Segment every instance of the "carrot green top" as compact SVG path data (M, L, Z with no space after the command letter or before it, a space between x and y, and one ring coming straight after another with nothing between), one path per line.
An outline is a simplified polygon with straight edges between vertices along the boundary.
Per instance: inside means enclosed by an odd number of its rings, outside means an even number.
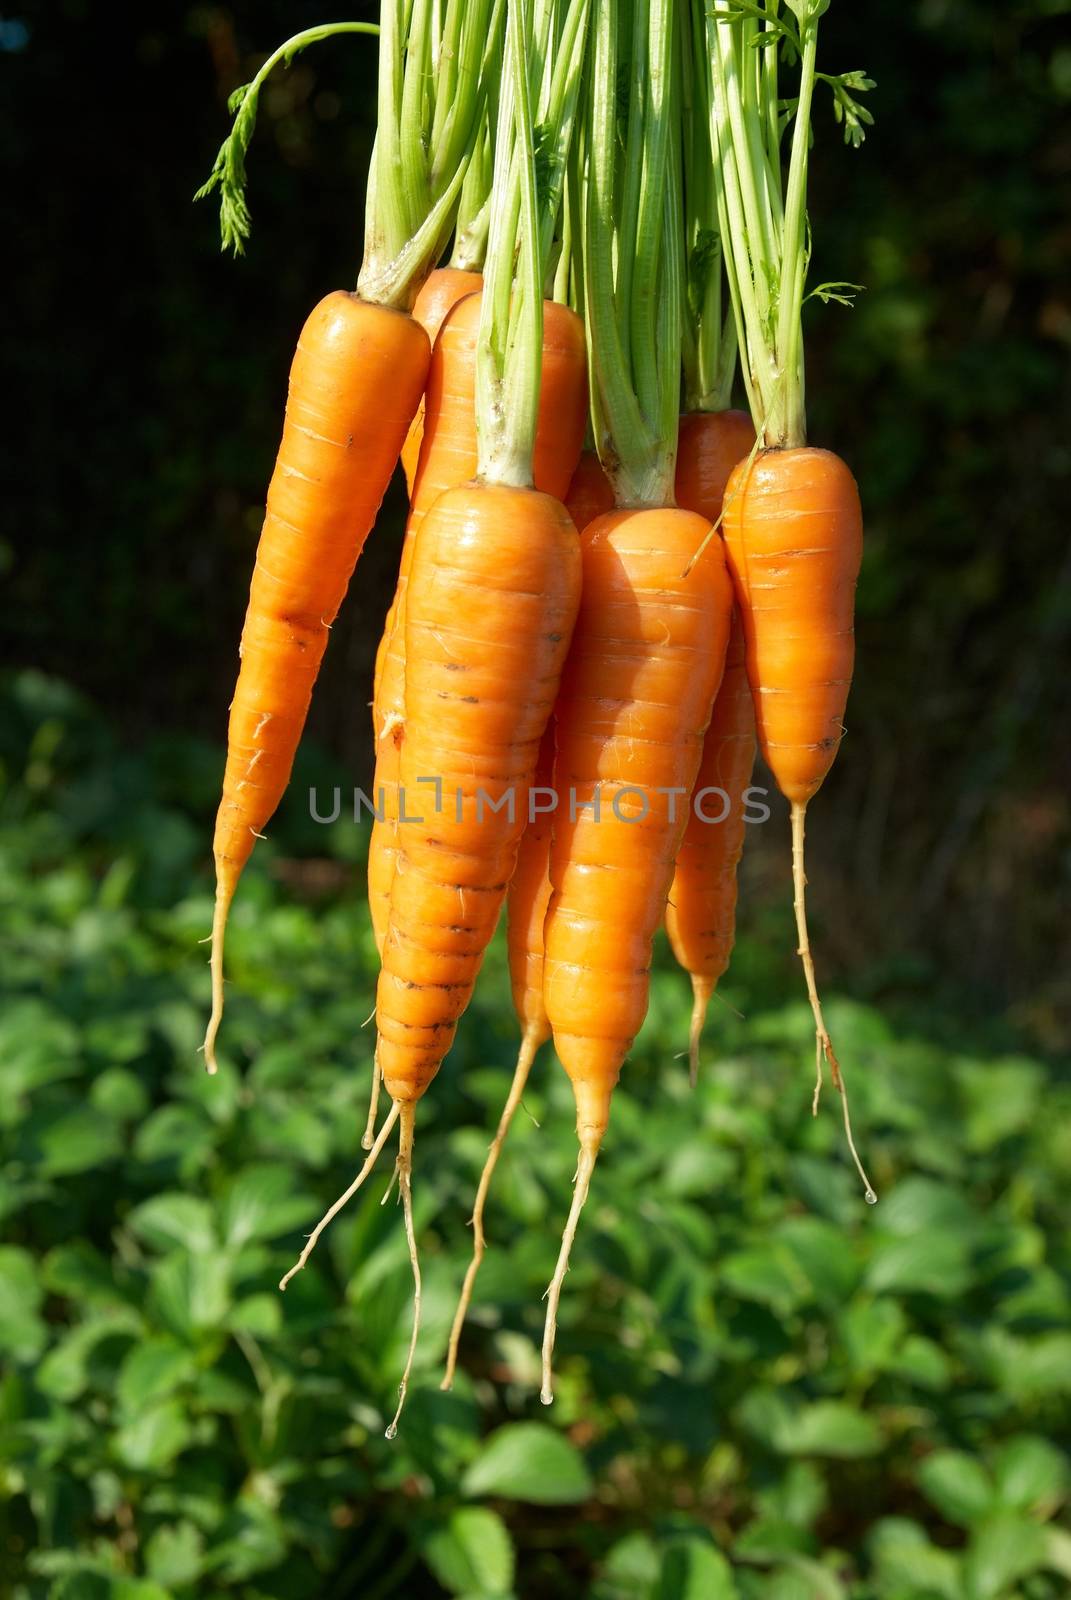
M194 196L195 200L206 198L218 187L220 191L221 248L242 255L251 228L251 219L245 197L246 175L245 157L255 129L261 88L274 68L281 63L289 66L296 55L312 44L343 32L379 36L379 25L360 22L341 22L311 27L293 36L267 57L252 80L234 90L228 99L228 109L234 118L231 131L221 145L210 176Z
M587 322L593 429L597 449L620 505L672 505L679 401L683 274L674 56L674 5L671 0L632 0L632 28L623 59L619 34L619 0L599 0L591 60L583 255L584 302ZM623 83L628 82L627 109L620 105Z
M681 12L683 186L686 264L686 298L682 345L686 412L719 412L729 407L736 364L736 333L732 305L723 304L722 244L720 235L721 177L712 119L713 82L705 35L704 0L692 0Z
M467 171L486 129L487 96L497 72L504 0L381 0L381 23L345 22L314 27L296 35L268 57L251 83L237 90L228 102L235 121L217 156L212 172L196 199L220 189L222 246L240 254L251 227L245 196L245 158L255 126L260 89L270 72L311 44L343 32L379 35L377 130L367 189L365 250L357 289L366 300L408 310L425 276L440 257L450 235Z
M719 206L727 272L741 350L743 375L759 439L768 447L801 445L806 439L804 373L801 316L810 250L806 197L812 102L816 80L825 81L833 91L835 114L849 143L860 145L872 116L851 94L873 86L861 72L851 72L835 77L816 71L818 22L831 0L745 0L718 0L706 15L707 46L713 81L713 137L721 158ZM778 69L780 57L800 65L796 99L779 99ZM824 298L848 299L857 285L829 282L811 292ZM782 143L788 128L792 129L784 181Z
M569 0L564 8L555 0L507 0L507 43L499 103L485 283L478 340L476 392L479 477L489 481L530 487L542 364L544 284L562 197L564 174L574 128L583 67L589 0Z
M364 257L357 287L364 299L407 310L429 270L438 261L449 238L465 174L483 125L490 64L497 59L503 0L382 0L376 138L368 180Z

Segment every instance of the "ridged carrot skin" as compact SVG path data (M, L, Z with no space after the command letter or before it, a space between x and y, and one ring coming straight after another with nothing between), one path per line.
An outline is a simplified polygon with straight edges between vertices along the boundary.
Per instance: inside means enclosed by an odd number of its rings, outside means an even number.
M413 305L412 316L425 330L432 348L446 315L460 299L482 288L482 273L449 267L434 270L423 285ZM425 402L421 399L401 452L401 460L408 492L412 496L424 426Z
M612 510L615 503L613 490L595 451L585 449L581 455L564 501L578 532L583 532L590 522Z
M743 850L746 831L743 796L751 780L756 750L755 719L746 671L743 629L735 607L724 672L705 738L694 794L700 810L692 806L675 868L666 911L666 928L677 962L691 976L694 998L691 1044L693 1078L697 1069L699 1038L711 996L729 963L735 936L738 866ZM703 790L722 791L702 799Z
M405 604L412 550L421 521L442 493L472 479L477 467L475 392L475 360L482 296L470 295L457 302L445 318L432 355L426 394L426 429L416 474L397 587L378 652L373 708L377 758L373 792L378 805L381 794L383 820L374 822L369 849L368 878L369 906L378 947L383 947L396 854L398 766L405 722ZM569 309L550 301L544 302L544 337L541 392L533 465L534 486L558 499L565 494L581 451L587 416L586 346L582 320Z
M854 663L854 598L862 551L862 515L856 482L844 462L829 450L804 447L761 452L749 467L743 462L734 472L727 489L724 528L726 550L744 626L748 675L754 700L759 746L783 795L794 805L805 806L817 791L833 763L843 732L843 719Z
M607 1125L611 1093L647 1010L652 943L663 914L702 751L702 741L723 671L731 612L731 590L720 541L712 538L686 577L684 571L711 530L706 518L681 510L615 511L595 521L582 534L583 588L581 610L555 713L555 785L560 795L575 794L575 806L560 807L554 823L550 863L552 893L545 924L544 997L557 1052L573 1084L581 1149L594 1154ZM580 807L590 802L601 785L599 818Z
M385 1087L394 1102L410 1106L423 1094L450 1047L458 1020L466 1008L513 873L540 744L555 699L579 600L580 560L576 531L560 502L535 490L472 482L442 495L424 520L414 546L406 603L406 717L399 772L409 814L427 819L398 825L398 853L377 993L378 1054ZM442 809L436 813L434 788L417 781L430 775L442 780ZM512 792L514 806L493 811Z
M411 317L336 290L313 310L300 335L291 371L283 436L271 481L240 648L241 665L230 713L227 759L214 839L217 888L212 950L213 1012L205 1042L206 1065L214 1071L214 1041L222 1010L223 939L229 905L254 842L274 812L285 790L330 628L377 513L428 374L430 350L426 333Z
M715 524L721 514L726 486L735 466L750 453L755 439L754 427L750 415L738 410L727 410L719 412L695 412L680 417L675 488L678 505L701 514Z

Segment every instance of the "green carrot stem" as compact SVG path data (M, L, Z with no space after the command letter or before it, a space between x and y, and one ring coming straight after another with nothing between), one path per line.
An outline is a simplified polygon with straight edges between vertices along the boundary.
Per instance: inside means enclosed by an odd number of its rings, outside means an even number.
M240 255L249 236L251 221L245 198L246 171L245 157L255 129L260 92L266 79L280 62L289 65L296 55L312 44L333 36L346 33L379 36L378 24L358 22L342 22L311 27L293 36L266 58L250 83L242 86L229 97L228 107L235 116L231 132L222 143L209 178L196 192L194 200L206 198L219 186L221 247Z

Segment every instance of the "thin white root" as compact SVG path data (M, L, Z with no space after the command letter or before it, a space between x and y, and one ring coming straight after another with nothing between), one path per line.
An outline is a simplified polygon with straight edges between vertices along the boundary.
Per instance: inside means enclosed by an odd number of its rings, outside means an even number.
M421 1314L422 1284L413 1218L411 1183L415 1105L411 1103L402 1105L395 1100L392 1111L401 1115L398 1156L396 1166L403 1211L404 1222L414 1286L412 1331L406 1363L400 1383L398 1407L385 1432L387 1440L395 1439L407 1394L409 1380L419 1337Z
M570 1211L564 1231L556 1269L547 1292L547 1306L542 1351L542 1371L541 1402L545 1405L553 1404L553 1357L556 1337L558 1306L581 1213L588 1196L591 1179L598 1153L599 1145L598 1141L581 1147Z
M470 1303L474 1284L485 1252L486 1242L483 1224L485 1206L495 1168L514 1115L521 1101L533 1061L542 1041L539 1033L530 1029L524 1034L509 1092L479 1180L471 1221L473 1229L473 1251L460 1294L450 1334L445 1371L440 1387L445 1391L452 1387L456 1366L459 1340Z
M284 1292L289 1282L305 1265L323 1231L363 1184L372 1171L388 1136L399 1116L399 1105L395 1103L384 1124L361 1170L346 1191L334 1202L315 1227L295 1264L282 1278L278 1286Z
M370 1091L369 1107L365 1131L361 1140L361 1148L367 1151L373 1148L375 1133L375 1125L378 1109L381 1081L381 1071L379 1062L378 1041L373 1062L373 1073Z
M205 1068L209 1075L215 1075L218 1071L215 1050L215 1044L224 1009L224 986L223 963L225 931L232 895L223 893L217 883L211 939L210 969L211 977L211 1011L202 1048L205 1059Z
M712 986L709 980L692 974L693 1002L689 1038L689 1073L690 1085L693 1090L697 1087L700 1061L700 1045L712 991Z
M822 1083L823 1056L829 1066L833 1084L841 1096L844 1124L849 1150L864 1187L864 1198L868 1204L876 1203L877 1195L862 1164L852 1133L847 1094L842 1073L825 1023L817 987L807 928L805 900L804 836L805 806L793 802L791 810L794 905L798 939L798 953L801 958L816 1029L816 1081L811 1112L816 1115Z

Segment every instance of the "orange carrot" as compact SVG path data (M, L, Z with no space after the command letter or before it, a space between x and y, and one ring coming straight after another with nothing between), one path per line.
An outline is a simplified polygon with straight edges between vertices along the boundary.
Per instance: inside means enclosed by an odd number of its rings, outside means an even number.
M755 433L750 416L738 409L710 412L697 411L682 416L679 427L675 490L678 504L705 517L713 524L717 524L721 515L725 488L733 469L753 448Z
M440 494L469 480L476 473L475 364L482 296L472 294L457 302L445 318L432 357L426 393L426 428L416 475L397 588L379 648L373 714L378 757L372 793L378 805L381 793L383 820L374 822L369 849L369 905L378 946L382 949L396 856L398 762L405 721L405 601L412 550L421 521ZM587 415L586 360L583 324L574 312L552 300L544 302L544 330L541 390L533 464L534 485L559 499L566 493L581 449Z
M412 312L413 318L423 326L433 348L443 321L451 309L459 300L481 288L483 279L480 272L446 266L433 271L417 295ZM412 495L424 428L425 400L422 396L401 452L401 461L408 491Z
M564 502L578 531L582 532L590 522L612 510L614 506L613 490L595 451L584 450L577 465Z
M535 1055L551 1033L543 996L543 926L550 895L549 862L552 816L547 794L533 793L533 804L521 839L507 900L507 939L513 1003L523 1033L513 1079L479 1181L472 1215L473 1251L455 1313L449 1341L445 1373L441 1386L445 1391L452 1387L460 1336L485 1248L483 1216L494 1171L515 1112L520 1104ZM544 733L536 768L535 789L548 792L553 774L554 734L552 721Z
M831 767L844 732L843 718L854 662L854 594L862 554L862 520L858 490L848 467L830 451L803 446L763 451L752 463L741 463L728 483L724 524L725 544L744 626L747 673L754 701L759 746L777 784L791 805L795 915L801 956L816 1028L816 1109L824 1056L842 1100L847 1137L869 1201L875 1194L854 1147L840 1067L823 1017L806 926L803 855L805 810Z
M408 315L337 290L316 306L301 332L292 368L283 436L270 486L240 649L241 664L230 715L227 762L215 832L216 897L212 936L212 1009L203 1049L209 1072L216 1071L215 1041L222 1014L224 936L229 909L243 866L285 791L328 634L398 458L400 448L426 380L430 355L426 332Z
M690 1074L693 1085L697 1082L700 1038L712 994L729 963L734 941L738 865L743 849L746 828L743 795L751 779L756 747L754 715L745 666L743 633L738 613L734 613L723 678L715 701L682 845L677 859L666 912L666 928L676 959L691 978L694 1000L690 1034Z
M390 1097L411 1109L440 1066L469 997L513 873L541 739L555 696L578 601L580 566L575 531L560 503L539 491L476 482L443 494L425 519L415 547L406 604L406 723L399 771L408 809L426 820L398 827L398 852L377 999L380 1065ZM442 782L441 810L436 811L434 790L417 782L432 773Z
M729 812L719 821L704 820L725 807L715 799L691 810L669 897L665 923L675 955L692 980L694 1001L690 1035L690 1075L693 1087L697 1079L699 1043L711 995L728 964L735 934L736 870L744 844L743 793L750 781L755 751L754 715L743 661L743 637L738 617L734 615L724 675L708 727L695 795L716 788L728 796ZM755 442L751 417L738 410L697 411L680 418L676 472L677 503L719 524L726 484L736 463L747 456Z
M652 942L662 919L702 752L703 736L724 667L732 601L721 543L701 516L677 508L610 512L582 533L583 585L581 608L555 714L555 789L570 800L555 816L550 857L551 898L545 922L544 998L559 1057L574 1086L580 1156L573 1201L548 1299L542 1398L550 1403L550 1372L558 1303L573 1238L607 1124L612 1091L647 1009ZM685 569L704 542L702 555Z

